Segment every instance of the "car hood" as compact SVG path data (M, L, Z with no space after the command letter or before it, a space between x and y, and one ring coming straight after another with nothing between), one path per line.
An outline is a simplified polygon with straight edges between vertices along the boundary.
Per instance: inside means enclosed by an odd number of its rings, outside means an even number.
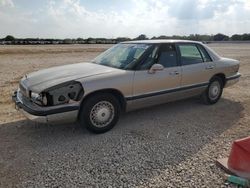
M92 63L76 63L78 64L73 64L61 66L54 67L46 69L31 73L24 77L21 82L30 90L36 92L40 92L44 90L59 84L69 81L76 80L82 78L96 75L105 74L115 71L117 69Z

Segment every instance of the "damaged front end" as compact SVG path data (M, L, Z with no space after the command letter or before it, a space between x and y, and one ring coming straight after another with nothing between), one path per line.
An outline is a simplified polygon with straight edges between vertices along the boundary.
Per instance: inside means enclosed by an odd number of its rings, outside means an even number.
M49 88L41 92L32 91L32 87L27 86L27 81L22 79L20 83L19 88L14 94L12 98L18 108L23 112L26 117L34 121L46 123L49 122L73 122L77 120L78 110L79 110L81 98L83 97L84 91L81 83L76 81L72 81L63 83Z
M40 93L35 93L37 92L30 91L30 97L32 101L39 105L44 106L53 106L65 104L69 103L73 103L78 101L82 98L84 91L83 93L83 89L81 83L75 81L71 81L65 83L54 86Z

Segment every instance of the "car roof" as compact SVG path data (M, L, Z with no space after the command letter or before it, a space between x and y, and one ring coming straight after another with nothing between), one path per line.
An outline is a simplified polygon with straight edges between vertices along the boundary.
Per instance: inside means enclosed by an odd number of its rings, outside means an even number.
M194 43L201 44L201 42L189 40L180 40L164 39L160 39L156 40L143 40L127 41L121 43L135 43L150 44L154 44L169 43Z

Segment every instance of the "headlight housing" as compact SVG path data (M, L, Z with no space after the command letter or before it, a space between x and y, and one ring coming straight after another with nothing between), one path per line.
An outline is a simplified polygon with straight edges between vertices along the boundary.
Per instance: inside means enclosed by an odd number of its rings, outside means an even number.
M32 101L36 103L37 104L41 105L46 106L48 101L47 102L47 98L45 94L41 93L40 94L35 92L31 92L30 96Z
M45 91L44 92L45 95L42 95L42 101L45 100L47 101L47 106L59 105L68 103L78 101L82 98L84 92L83 91L82 84L78 82L74 81L72 81L70 82L64 83L53 87L48 89ZM43 97L45 96L45 98Z

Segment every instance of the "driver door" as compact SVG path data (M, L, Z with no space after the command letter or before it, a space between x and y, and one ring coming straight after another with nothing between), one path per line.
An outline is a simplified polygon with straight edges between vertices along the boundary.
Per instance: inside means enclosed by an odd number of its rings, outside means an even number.
M161 44L160 46L156 46L148 56L142 63L139 68L135 72L133 86L133 98L132 96L133 102L133 108L139 108L152 105L163 103L168 101L172 99L175 94L175 90L179 88L181 83L181 69L178 63L176 50L174 44ZM163 70L158 70L152 73L149 72L149 70L154 63L160 64L163 66Z

